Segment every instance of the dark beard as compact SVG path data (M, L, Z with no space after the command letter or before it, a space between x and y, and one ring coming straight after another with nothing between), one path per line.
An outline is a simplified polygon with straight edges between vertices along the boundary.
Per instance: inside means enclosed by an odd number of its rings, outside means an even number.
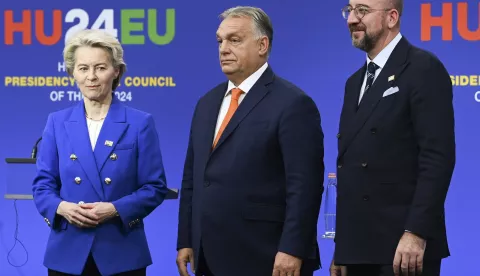
M382 29L379 33L373 34L368 34L365 28L357 28L353 27L349 29L351 30L352 42L353 46L364 51L368 53L369 52L374 49L376 45L383 33ZM353 31L356 31L354 30L364 31L364 35L363 39L359 40L355 40L353 37Z

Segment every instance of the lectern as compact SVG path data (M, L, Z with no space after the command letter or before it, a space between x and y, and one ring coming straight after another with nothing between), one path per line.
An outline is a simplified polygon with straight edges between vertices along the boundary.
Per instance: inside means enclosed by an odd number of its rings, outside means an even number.
M35 177L36 173L36 158L6 158L5 160L7 164L6 167L6 190L4 195L5 199L18 199L29 200L33 199L32 190L32 183ZM173 189L169 188L169 191L166 196L165 200L178 199L178 189Z

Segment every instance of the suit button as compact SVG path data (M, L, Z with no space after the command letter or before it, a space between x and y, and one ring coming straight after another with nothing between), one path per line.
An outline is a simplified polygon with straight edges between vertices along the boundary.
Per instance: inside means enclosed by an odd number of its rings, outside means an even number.
M116 153L114 153L110 155L110 159L114 161L117 160L117 156Z
M368 195L364 195L363 198L364 201L368 201L370 199Z
M373 128L370 130L372 134L376 134L377 130L376 128Z
M79 177L75 177L75 179L74 179L77 184L80 184L81 182L81 178Z
M342 164L340 164L336 167L339 169L341 169L343 167Z
M363 167L365 168L369 165L365 162L360 165Z
M205 181L204 184L205 188L206 187L210 186L210 182L209 181Z
M339 139L341 138L341 134L339 133L335 136Z
M111 183L111 179L107 177L108 178L104 178L106 179L104 180L106 184L110 184Z
M74 161L75 159L76 161L77 157L75 154L71 154L70 157L70 159Z

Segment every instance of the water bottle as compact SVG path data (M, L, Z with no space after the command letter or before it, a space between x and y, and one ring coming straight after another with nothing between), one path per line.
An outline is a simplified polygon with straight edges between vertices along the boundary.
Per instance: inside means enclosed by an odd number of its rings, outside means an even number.
M336 211L337 187L337 181L335 173L328 173L328 181L326 189L324 213L325 223L325 233L322 238L329 238L333 239L335 236Z

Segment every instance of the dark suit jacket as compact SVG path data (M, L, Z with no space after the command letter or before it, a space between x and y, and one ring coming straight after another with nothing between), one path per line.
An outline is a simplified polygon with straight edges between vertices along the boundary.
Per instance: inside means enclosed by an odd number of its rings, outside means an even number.
M218 113L227 89L227 82L221 84L209 92L199 100L194 112L181 189L178 237L178 248L194 248L196 264L201 244L211 270L216 275L242 276L271 275L276 253L280 251L315 262L317 268L320 262L316 237L316 230L323 189L324 166L323 161L323 134L318 110L313 100L294 85L274 75L272 69L268 68L244 98L213 151L212 146Z
M346 84L344 103L341 115L339 132L337 168L338 190L335 262L341 264L364 263L393 264L395 250L405 229L427 239L425 259L439 259L449 255L445 228L444 203L455 164L454 118L452 102L452 84L448 73L442 63L432 54L411 45L403 37L395 48L388 61L357 109L358 98L366 69L366 64L349 78ZM382 93L391 87L399 87L399 92L384 97ZM393 74L394 80L388 81Z

